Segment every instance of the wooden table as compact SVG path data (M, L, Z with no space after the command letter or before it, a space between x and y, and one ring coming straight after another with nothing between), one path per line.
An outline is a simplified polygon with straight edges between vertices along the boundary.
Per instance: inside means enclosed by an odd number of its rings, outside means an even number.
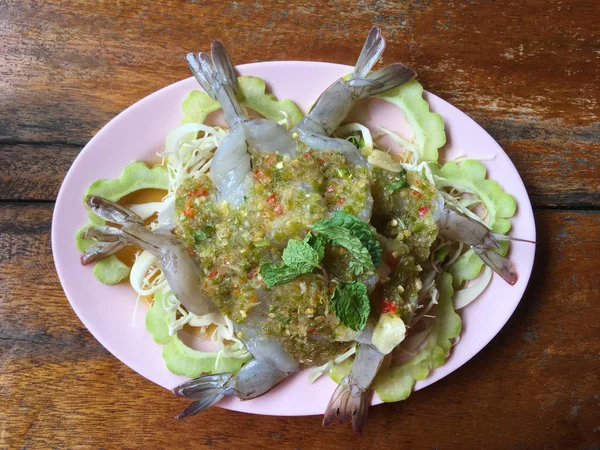
M155 1L87 2L63 0L0 1L0 421L0 447L5 448L136 448L319 448L596 448L600 443L600 333L599 320L600 218L599 123L600 9L595 1L447 2L402 1L316 2L311 6L292 1ZM54 200L64 175L82 147L114 115L151 92L190 75L181 57L189 50L206 49L213 38L224 39L236 63L273 60L316 60L352 64L371 24L381 26L388 40L385 62L402 61L415 68L424 87L457 106L481 124L502 145L520 171L534 204L538 236L537 259L531 283L516 313L490 345L456 372L400 403L374 407L364 436L358 439L347 426L321 430L321 417L259 417L215 408L187 422L171 418L186 404L121 364L91 336L68 305L54 270L49 236Z

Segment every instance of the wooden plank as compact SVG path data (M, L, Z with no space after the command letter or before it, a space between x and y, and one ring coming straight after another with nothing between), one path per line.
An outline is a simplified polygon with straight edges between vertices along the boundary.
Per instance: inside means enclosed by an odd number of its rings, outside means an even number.
M549 136L538 130L511 134L507 129L506 124L500 121L488 121L485 126L504 148L515 164L527 188L534 207L600 208L600 170L600 155L596 149L597 144L593 142L569 143L564 132L555 136ZM55 200L63 179L81 148L73 146L20 144L22 145L0 145L0 193L0 201L20 200L25 201L50 201ZM522 136L527 133L532 137Z
M0 145L0 189L0 200L52 201L56 199L59 189L68 170L80 150L78 147L59 145Z
M600 213L596 211L537 211L538 253L533 276L523 301L504 329L479 355L451 375L400 403L373 407L364 437L356 438L348 427L320 428L321 417L259 417L214 408L187 421L176 421L172 418L186 403L142 378L107 353L82 326L65 299L54 271L49 241L52 204L4 204L0 206L0 394L4 404L0 411L0 447L12 448L83 447L127 448L132 447L157 448L268 448L274 446L296 448L581 448L598 443L600 407L597 374L600 369L600 329L595 313L600 294L597 279L597 262L600 258Z
M0 49L0 86L5 94L0 105L0 140L7 142L45 142L82 144L119 111L157 89L190 75L181 57L190 50L207 49L212 39L223 38L237 64L273 60L321 60L353 64L369 27L374 24L382 27L389 43L384 62L403 61L415 67L425 88L443 97L478 120L504 119L519 125L534 122L547 131L577 129L585 133L596 133L600 111L597 99L600 78L597 27L600 11L592 0L566 5L558 1L479 4L452 1L441 6L421 2L367 1L357 4L338 0L311 6L298 3L243 0L231 5L221 2L120 2L118 9L110 2L83 3L76 1L10 1L0 5L0 27L4 41Z

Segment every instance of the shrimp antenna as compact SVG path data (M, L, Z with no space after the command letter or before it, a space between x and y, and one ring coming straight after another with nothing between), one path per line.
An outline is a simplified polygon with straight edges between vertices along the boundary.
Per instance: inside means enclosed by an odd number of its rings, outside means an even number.
M509 236L496 233L492 233L492 234L497 240L504 241L513 241L524 242L532 244L536 244L536 241L519 238Z

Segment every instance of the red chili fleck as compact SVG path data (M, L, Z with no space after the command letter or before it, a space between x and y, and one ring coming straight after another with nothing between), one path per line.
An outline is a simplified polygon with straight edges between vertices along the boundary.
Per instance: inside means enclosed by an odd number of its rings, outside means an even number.
M325 162L325 160L321 158L320 157L319 162L320 164L324 164Z
M183 210L183 214L187 217L190 218L194 216L195 210L190 206L185 206L187 207Z
M331 185L326 189L326 193L329 194L330 194L335 191L335 186Z
M260 181L264 181L265 177L265 175L262 171L258 170L255 170L254 172L254 176Z
M426 207L419 208L418 212L421 217L425 216L429 210L429 208L428 206L424 206Z
M345 199L341 198L339 198L336 203L339 205L343 205L345 203Z
M274 210L275 214L280 215L284 214L283 213L283 206L282 208L281 204L277 204L274 208Z
M308 332L308 334L315 336L318 334L316 330L314 329L310 329Z
M210 279L214 278L219 275L219 271L217 270L213 270L215 271L210 272L207 277Z
M248 273L248 277L251 279L254 279L256 277L257 273L257 269L253 269Z
M276 198L277 198L275 193L273 193L266 199L266 203L268 204L272 204L276 203Z
M422 196L419 192L415 191L412 191L412 195L417 198L423 197Z
M309 154L311 153L305 152L307 153L303 153L305 154L303 155L305 159L309 159L311 155Z
M395 303L383 298L380 304L380 307L381 313L396 313L397 309L397 305Z
M187 197L195 197L206 196L208 195L208 191L205 189L197 189L192 191L187 194Z

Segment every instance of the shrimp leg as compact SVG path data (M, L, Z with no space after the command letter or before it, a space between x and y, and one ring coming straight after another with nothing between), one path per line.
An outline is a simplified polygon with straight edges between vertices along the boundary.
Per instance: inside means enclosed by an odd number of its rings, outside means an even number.
M380 57L385 47L385 41L378 28L373 26L369 34L357 61L355 68L349 80L339 79L322 93L309 113L295 128L300 140L308 146L318 150L332 150L344 154L350 163L363 167L367 165L367 161L356 147L346 140L330 137L348 114L356 101L390 90L411 80L416 75L413 70L401 64L393 64L369 74L369 72Z
M145 227L142 219L135 213L115 203L96 196L88 196L85 203L94 213L108 221L118 224L121 228L106 226L95 226L85 229L82 233L82 238L98 241L85 251L81 258L81 263L85 265L108 257L127 245L133 245L148 251L159 259L161 268L174 295L190 312L200 315L217 312L216 306L208 297L204 296L198 287L200 279L200 270L194 261L188 256L185 248L174 235L152 232Z

